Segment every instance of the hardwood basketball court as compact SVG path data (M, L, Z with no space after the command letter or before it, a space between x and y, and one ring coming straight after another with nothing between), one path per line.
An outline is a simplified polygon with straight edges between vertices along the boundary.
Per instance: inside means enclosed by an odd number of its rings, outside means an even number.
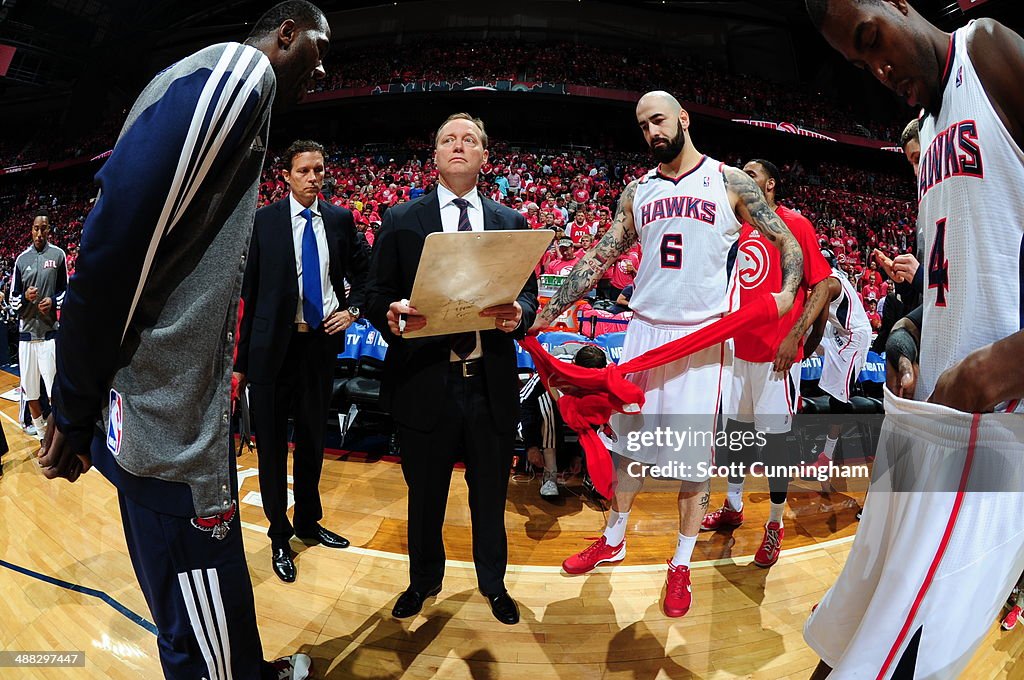
M326 456L321 486L326 526L352 540L352 547L341 551L293 543L299 577L293 585L280 582L271 570L266 521L259 505L255 454L239 457L241 517L265 655L270 658L302 650L313 657L316 678L440 678L507 679L807 678L818 661L801 636L807 615L841 570L855 532L864 483L851 483L848 491L823 494L817 482L794 483L782 557L770 570L751 564L768 511L767 490L755 487L745 502L746 523L735 531L701 534L693 567L694 608L681 620L664 617L659 604L678 526L676 496L669 488L641 493L630 517L627 559L619 566L572 578L560 572L560 562L602 532L605 517L570 484L557 504L539 498L539 480L510 482L507 510L510 566L506 584L521 608L522 623L509 627L495 621L477 589L471 559L468 502L461 472L454 473L445 533L449 561L442 593L415 618L398 622L389 615L395 599L407 584L405 552L405 485L397 463L351 456ZM11 447L0 483L0 650L85 651L85 668L0 668L0 678L160 678L153 624L127 555L114 488L95 470L74 483L44 480L34 460L37 443L16 425L17 403L1 402L0 419ZM1024 632L1003 632L994 621L992 630L965 675L970 678L1024 678L1024 664L1013 664L1024 651ZM724 502L724 482L713 485L712 508ZM17 385L16 377L0 372L0 393Z

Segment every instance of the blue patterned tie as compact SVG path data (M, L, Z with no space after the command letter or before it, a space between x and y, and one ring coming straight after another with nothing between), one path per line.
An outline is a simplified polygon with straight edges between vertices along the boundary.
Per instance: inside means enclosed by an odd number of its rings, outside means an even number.
M323 318L323 297L321 281L321 265L316 238L313 227L311 210L307 207L299 214L307 220L302 239L302 271L303 293L303 316L307 324L314 329L319 327Z
M461 360L465 360L474 350L476 346L476 332L465 332L452 335L450 344L452 350ZM462 198L456 198L451 201L460 211L458 226L458 231L473 231L468 212L469 201Z

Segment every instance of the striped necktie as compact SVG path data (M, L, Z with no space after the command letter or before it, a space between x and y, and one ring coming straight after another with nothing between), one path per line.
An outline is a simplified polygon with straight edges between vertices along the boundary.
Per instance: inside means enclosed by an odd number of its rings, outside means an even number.
M453 334L450 338L451 349L463 362L473 352L476 347L476 332L465 332L463 333ZM463 198L456 198L451 201L460 211L458 226L458 231L472 231L472 227L468 213L469 201Z

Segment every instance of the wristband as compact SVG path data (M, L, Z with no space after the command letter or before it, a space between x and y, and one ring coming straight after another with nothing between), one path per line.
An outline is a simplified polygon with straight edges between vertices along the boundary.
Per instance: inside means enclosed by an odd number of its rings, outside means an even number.
M913 335L905 328L900 328L891 332L887 340L885 349L887 362L894 370L898 371L900 357L905 356L913 363L918 363L918 355L919 349Z

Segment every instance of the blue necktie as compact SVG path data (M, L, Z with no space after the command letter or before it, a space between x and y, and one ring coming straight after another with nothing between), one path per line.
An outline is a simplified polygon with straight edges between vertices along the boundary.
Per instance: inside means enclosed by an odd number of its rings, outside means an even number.
M299 214L307 220L302 239L302 250L303 316L307 324L314 329L319 327L323 318L323 297L321 281L321 265L316 238L313 227L311 210L307 207Z

